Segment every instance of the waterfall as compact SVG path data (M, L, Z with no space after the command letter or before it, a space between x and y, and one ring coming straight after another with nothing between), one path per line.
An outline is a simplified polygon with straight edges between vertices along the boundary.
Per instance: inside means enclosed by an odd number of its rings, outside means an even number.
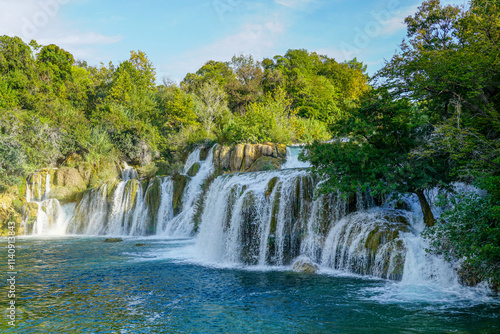
M169 177L165 177L167 178L163 178L161 185L161 191L160 204L157 217L158 225L157 231L160 231L160 233L167 234L167 230L168 224L174 217L174 210L172 205L173 197L173 191L174 181Z
M299 160L299 154L305 149L301 146L287 146L286 149L286 163L282 165L281 169L300 168L307 168L311 167L311 165L309 161L304 162Z
M285 264L298 254L299 239L310 208L310 199L312 195L312 179L305 170L291 170L235 174L217 178L211 186L207 194L205 208L202 215L199 234L197 240L197 247L200 257L211 262L240 263L247 264Z
M195 163L199 163L199 171L192 177L181 175L188 180L182 195L182 207L178 214L174 215L173 201L174 189L174 180L170 177L153 177L147 181L137 179L137 171L125 163L121 166L122 180L104 184L98 188L87 191L77 206L69 228L69 233L93 235L120 235L137 236L154 234L168 236L192 236L194 226L193 219L199 207L204 181L214 173L212 148L204 161L200 161L200 149L196 149L189 156L183 169L188 171Z
M308 170L309 164L297 160L302 147L287 147L287 161L280 170L222 175L214 178L213 146L208 152L205 160L201 160L202 149L196 148L188 156L181 173L166 177L139 178L136 170L125 163L120 163L121 179L105 183L85 192L76 206L63 206L55 199L51 199L51 172L46 170L34 173L26 180L26 203L23 216L24 234L65 234L139 236L154 235L168 237L194 237L195 253L202 262L228 265L289 266L298 258L313 262L323 270L335 270L396 280L408 285L431 281L442 286L458 284L457 275L451 266L438 257L425 254L426 244L419 235L423 228L422 216L417 197L405 196L406 210L398 210L390 203L377 208L369 192L359 192L348 198L343 198L338 193L318 194L318 188L322 181ZM426 193L431 202L438 194L438 190ZM440 210L433 208L437 217Z
M184 171L187 173L195 163L199 163L199 170L188 182L182 196L182 210L179 214L163 224L164 228L158 232L161 234L168 236L184 237L192 235L194 226L193 219L198 210L204 209L199 205L203 191L203 183L214 173L213 152L214 146L208 151L206 159L204 161L200 161L200 148L196 149L189 155L184 167Z
M57 199L50 199L51 183L51 169L33 173L26 181L26 193L25 191L26 204L23 210L23 220L21 225L25 235L33 234L34 235L63 235L70 217L74 204L61 205Z
M200 148L195 148L188 156L185 163L183 170L183 174L187 174L189 170L195 163L199 163L200 161L200 155L201 151Z
M406 235L415 235L415 230L412 226L412 213L405 211L373 208L373 200L366 194L357 193L355 206L361 210L349 214L349 203L336 194L314 196L315 188L314 182L309 172L303 169L285 170L228 175L217 178L211 186L207 194L205 208L202 215L199 234L196 240L196 248L199 257L208 262L235 265L290 265L296 257L305 256L323 267L385 278L401 280L405 263L406 245L404 240Z
M49 199L51 187L51 182L50 173L47 173L45 179L45 189L44 198L45 200Z
M141 182L135 178L129 179L128 177L135 174L129 171L124 169L124 179L118 182L111 182L101 185L100 187L86 192L76 208L69 227L69 232L75 234L102 235L142 235L151 234L151 224L152 218L148 210L148 206L145 202L145 196L154 182L154 179L150 180L145 192Z

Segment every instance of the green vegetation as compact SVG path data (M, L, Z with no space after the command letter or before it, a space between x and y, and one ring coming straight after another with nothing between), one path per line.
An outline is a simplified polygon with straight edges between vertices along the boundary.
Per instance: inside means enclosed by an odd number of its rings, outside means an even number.
M33 41L28 45L18 37L0 36L0 174L0 191L6 191L33 170L64 165L75 167L80 163L91 164L97 169L116 161L124 160L138 166L149 166L147 170L154 170L155 163L164 170L175 171L176 162L187 146L208 140L226 144L269 141L277 143L308 142L332 138L327 127L342 118L341 105L355 102L360 92L368 89L363 66L355 60L340 64L329 58L302 50L290 50L284 57L276 56L274 61L267 59L261 63L250 56L236 56L229 62L209 61L195 73L189 73L179 86L167 80L157 86L155 68L142 51L132 51L129 59L116 66L112 64L92 66L83 61L75 61L71 54L55 45L42 46Z
M494 287L500 286L500 210L500 65L499 61L500 25L498 1L473 0L467 9L454 6L442 6L438 0L424 1L416 14L407 18L408 39L402 43L401 49L376 75L372 83L375 89L363 96L361 106L348 109L348 116L331 127L333 133L345 140L337 140L330 144L313 144L309 156L317 171L328 176L329 180L324 186L324 191L339 190L345 194L360 190L370 189L374 193L400 193L412 192L418 195L428 229L425 235L430 239L432 251L443 254L450 260L462 260L461 275L477 278L465 280L469 283L486 280ZM488 192L485 196L459 194L442 204L447 208L436 224L423 190L434 188L449 188L454 180L472 183Z

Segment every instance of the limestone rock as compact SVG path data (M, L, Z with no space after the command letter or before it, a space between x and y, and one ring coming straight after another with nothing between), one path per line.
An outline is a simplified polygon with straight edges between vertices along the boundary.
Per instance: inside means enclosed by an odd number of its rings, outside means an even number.
M293 271L298 272L307 273L311 274L316 273L319 269L318 265L313 262L310 258L303 256L296 258L292 266L293 270Z
M63 167L57 170L55 174L55 185L59 186L70 187L76 187L84 189L87 187L84 180L76 168Z
M230 169L231 167L231 148L226 146L223 146L220 151L219 156L219 163L220 168L225 169Z
M248 144L247 143L244 147L244 158L242 168L243 170L249 167L255 160L255 152L254 145Z
M250 172L252 172L270 170L280 169L281 168L280 161L279 159L267 156L263 156L259 158L245 171Z
M245 146L243 144L239 144L232 150L231 155L231 163L230 168L231 166L231 172L239 172L243 162L244 154L244 150Z

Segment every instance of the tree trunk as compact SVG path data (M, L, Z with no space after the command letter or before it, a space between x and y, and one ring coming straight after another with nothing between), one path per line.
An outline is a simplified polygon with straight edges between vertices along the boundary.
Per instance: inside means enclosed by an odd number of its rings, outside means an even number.
M414 191L414 192L418 197L424 217L424 222L427 227L433 227L435 223L435 219L428 202L423 191L424 190L419 189Z

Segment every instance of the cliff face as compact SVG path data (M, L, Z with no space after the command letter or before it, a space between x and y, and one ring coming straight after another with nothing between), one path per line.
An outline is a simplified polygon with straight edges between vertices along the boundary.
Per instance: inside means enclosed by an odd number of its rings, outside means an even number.
M242 172L252 172L276 169L279 169L286 157L286 146L272 143L265 143L263 144L239 144L234 147L222 146L218 146L214 148L214 165L216 169L221 170L224 174Z

